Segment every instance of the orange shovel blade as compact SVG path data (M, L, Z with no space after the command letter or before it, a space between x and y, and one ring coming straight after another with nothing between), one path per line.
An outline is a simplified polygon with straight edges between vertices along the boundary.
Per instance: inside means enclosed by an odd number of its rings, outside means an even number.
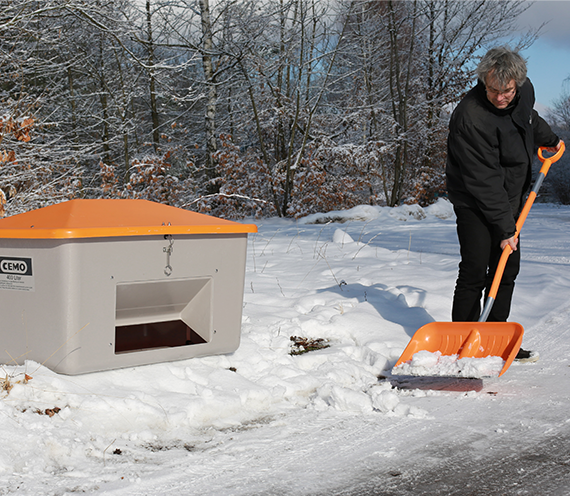
M505 363L499 375L500 376L507 370L516 356L521 345L524 332L522 325L512 322L432 322L420 328L414 335L394 367L412 359L413 355L420 351L439 352L443 355L458 355L459 357L484 358L491 356L501 357Z

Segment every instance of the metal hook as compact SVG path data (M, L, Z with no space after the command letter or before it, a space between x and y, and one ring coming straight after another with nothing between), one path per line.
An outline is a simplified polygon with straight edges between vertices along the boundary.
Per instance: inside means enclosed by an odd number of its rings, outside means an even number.
M173 245L174 241L172 235L164 235L165 239L169 240L169 246L163 248L163 252L166 253L166 265L164 269L164 272L166 276L170 276L171 275L173 270L171 265L170 264L171 255L173 251Z

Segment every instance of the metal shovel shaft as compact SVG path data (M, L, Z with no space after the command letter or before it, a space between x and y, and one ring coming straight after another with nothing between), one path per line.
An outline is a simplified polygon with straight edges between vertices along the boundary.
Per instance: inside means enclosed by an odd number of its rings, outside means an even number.
M523 225L534 202L544 179L548 172L551 165L561 158L565 150L565 144L561 140L561 146L557 153L551 157L547 158L543 158L543 147L539 148L538 155L543 164L540 170L537 178L516 223L516 229L515 238L518 238ZM503 249L495 274L483 311L478 322L486 322L494 303L502 277L508 258L513 251L508 244Z

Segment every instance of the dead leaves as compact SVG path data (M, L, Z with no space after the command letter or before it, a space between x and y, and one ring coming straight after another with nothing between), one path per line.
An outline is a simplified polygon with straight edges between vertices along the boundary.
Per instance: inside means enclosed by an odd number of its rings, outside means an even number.
M57 407L53 407L55 408L49 408L44 410L40 410L38 409L34 412L40 415L45 415L50 417L54 417L53 416L61 411L61 408Z
M0 119L0 134L3 136L10 134L14 136L18 141L25 142L29 142L31 138L29 134L33 127L34 123L34 118L16 118L10 117L6 119Z
M330 347L327 340L321 338L315 339L306 338L294 336L291 336L290 339L293 343L291 350L289 354L292 355L300 355L312 351L323 349Z
M7 374L3 379L0 379L0 390L5 391L8 395L12 389L18 384L27 384L34 378L26 373L23 374L23 379L17 380ZM61 407L54 407L52 408L48 408L42 409L36 408L32 410L35 414L48 416L50 418L57 414L61 411ZM27 408L23 408L22 413L27 412Z
M61 408L57 407L53 407L55 408L50 408L42 409L36 408L30 411L38 415L43 415L47 416L51 418L57 414L61 411ZM24 413L28 411L28 409L24 409L23 408L22 413Z
M7 379L2 379L0 382L0 389L9 393L14 386L14 384L10 381L8 377L5 378Z
M14 381L12 377L7 374L4 379L0 379L0 390L5 391L8 395L16 384L29 384L27 383L34 378L28 375L29 374L24 374L24 378L20 380Z
M0 150L0 165L11 162L15 162L16 160L15 153L12 149L7 152L3 150Z
M5 195L4 193L0 188L0 218L3 218L6 214L6 206L7 200Z

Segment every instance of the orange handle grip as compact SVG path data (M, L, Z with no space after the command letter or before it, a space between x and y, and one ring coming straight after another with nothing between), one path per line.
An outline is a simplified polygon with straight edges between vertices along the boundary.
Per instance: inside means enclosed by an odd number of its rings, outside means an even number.
M537 195L543 179L545 178L549 170L550 166L561 158L565 150L565 144L561 139L560 144L560 148L556 154L551 157L545 158L543 154L544 147L540 147L538 151L538 157L543 163L534 186L527 199L516 224L516 236L518 236Z
M565 150L565 145L564 141L560 140L560 145L561 145L560 149L556 152L556 154L552 156L547 158L543 157L543 153L544 147L540 147L538 151L538 156L541 161L541 162L545 162L546 160L550 160L552 165L552 163L554 163L559 160L562 156Z

